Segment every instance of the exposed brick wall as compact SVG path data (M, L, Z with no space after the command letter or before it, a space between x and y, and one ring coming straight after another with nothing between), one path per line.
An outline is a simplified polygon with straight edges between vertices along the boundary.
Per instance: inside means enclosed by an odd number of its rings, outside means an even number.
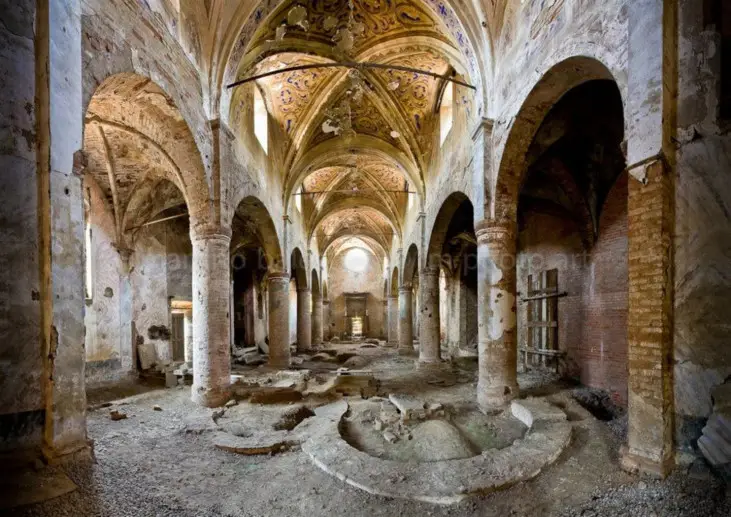
M569 294L558 299L558 347L567 352L565 374L578 379L585 385L608 390L619 404L627 404L627 333L626 328L628 303L627 250L627 175L623 174L610 191L601 213L598 239L590 251L586 252L576 223L565 215L533 211L521 212L523 228L519 235L518 276L518 292L524 297L528 290L527 281L528 275L555 268L558 272L558 290ZM527 304L521 302L518 306L519 327L518 334L519 347L527 344Z
M617 403L626 404L627 398L627 322L628 300L627 229L627 174L623 173L618 179L607 197L600 215L598 239L589 254L589 262L586 271L583 307L584 313L584 332L580 351L581 377L582 383L608 390Z

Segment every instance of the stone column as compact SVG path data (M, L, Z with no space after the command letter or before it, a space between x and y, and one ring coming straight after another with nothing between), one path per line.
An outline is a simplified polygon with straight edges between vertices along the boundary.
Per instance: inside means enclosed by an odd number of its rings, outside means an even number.
M310 300L310 288L297 288L297 351L307 351L311 350L312 327Z
M317 293L312 295L312 315L311 319L312 325L312 343L319 345L323 343L323 302L321 294Z
M193 360L193 326L192 309L184 311L184 354L185 362L192 366Z
M279 272L268 274L268 297L269 307L268 312L269 334L269 365L274 367L287 368L290 364L289 327L289 289L290 277L288 273Z
M229 260L230 232L222 229L208 230L197 230L191 229L193 277L192 281L193 301L193 375L192 400L204 406L215 407L224 404L230 397L230 370L231 366L230 347L230 267Z
M420 342L419 367L441 364L440 337L439 290L439 267L425 267L420 274L420 290L421 294L420 315Z
M387 341L387 346L398 347L398 295L388 295L387 302L388 318Z
M389 318L388 299L387 295L382 302L383 306L382 329L381 336L384 340L388 341Z
M322 299L322 320L323 336L323 340L329 341L331 336L330 327L330 301L327 299Z
M497 223L485 220L476 225L476 233L478 244L478 337L479 371L477 397L480 408L487 410L502 407L518 395L517 368L516 268L516 224L511 222Z
M412 302L412 289L410 285L402 286L399 290L399 354L404 355L410 355L414 353L413 344L413 325Z

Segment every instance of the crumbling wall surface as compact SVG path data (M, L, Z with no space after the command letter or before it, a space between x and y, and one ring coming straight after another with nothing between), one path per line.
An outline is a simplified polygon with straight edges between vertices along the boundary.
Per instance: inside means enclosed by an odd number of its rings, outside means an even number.
M0 242L0 344L0 451L40 445L44 419L41 379L43 364L40 349L40 300L37 179L36 172L36 139L34 25L35 21L35 0L0 0L0 127Z
M123 297L131 295L121 284L122 276L126 275L116 245L114 218L110 208L106 203L102 191L90 175L84 177L84 189L88 205L87 222L90 226L91 234L91 249L87 249L88 258L91 262L91 292L87 294L85 317L86 377L87 384L117 380L123 372L118 371L122 368L121 356L123 336L128 336L121 329L130 323L122 320Z
M131 281L133 297L133 320L136 333L136 344L151 348L158 365L172 361L172 349L169 335L170 315L167 285L167 261L165 231L160 225L152 225L140 230L135 239L134 251L132 261ZM168 330L168 334L159 332L160 328Z
M366 337L378 338L383 326L383 283L382 272L383 268L377 257L369 251L364 249L368 259L365 268L361 273L348 270L345 266L346 249L337 254L328 265L329 271L329 296L331 301L330 326L333 335L340 335L346 331L345 317L346 305L344 293L369 293L367 305L369 331Z
M165 237L167 261L167 295L177 300L192 301L192 245L189 232L189 226L187 218L178 218L160 224L165 233Z
M676 197L674 352L675 421L677 446L687 450L692 449L712 408L712 390L731 375L731 345L729 341L729 306L731 299L731 184L731 136L728 131L730 121L719 119L719 101L721 60L718 27L709 20L704 20L703 3L693 0L681 0L679 13L680 37L679 45L680 67L678 113Z

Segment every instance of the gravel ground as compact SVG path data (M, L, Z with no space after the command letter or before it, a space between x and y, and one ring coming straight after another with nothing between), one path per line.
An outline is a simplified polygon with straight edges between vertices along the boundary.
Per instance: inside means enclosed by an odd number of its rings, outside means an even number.
M572 398L571 392L543 374L529 371L518 379L527 392L539 390L567 412L574 426L574 441L557 462L531 481L491 495L472 498L457 505L446 507L369 495L326 474L313 465L307 456L297 449L273 456L241 456L218 450L212 446L212 411L197 407L189 401L189 389L153 390L116 403L112 408L127 413L127 420L110 421L108 407L90 411L88 418L89 435L95 441L96 463L64 467L69 476L80 486L78 491L43 503L6 512L7 517L134 517L210 517L341 516L355 517L394 516L594 516L731 516L731 503L723 485L710 475L698 480L679 472L661 482L627 475L618 469L617 453L624 427L621 422L600 422ZM428 384L431 379L413 371L404 359L389 355L375 358L371 366L389 389L445 400L475 400L474 372L460 371L454 383Z

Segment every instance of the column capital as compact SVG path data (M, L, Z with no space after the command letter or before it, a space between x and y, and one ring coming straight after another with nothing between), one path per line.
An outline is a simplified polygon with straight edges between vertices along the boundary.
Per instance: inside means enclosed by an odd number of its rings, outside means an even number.
M426 266L420 270L420 276L436 276L438 277L440 272L440 268L435 266Z
M412 285L410 284L405 284L399 287L399 292L404 292L411 293L412 291Z
M298 293L307 293L311 292L311 289L308 287L298 287L297 290Z
M274 272L269 272L267 275L267 280L268 282L273 281L278 281L285 280L289 283L290 277L289 273L281 271L272 271Z
M517 235L517 224L515 221L503 220L498 221L485 219L475 223L475 229L478 245L502 240L515 239Z
M328 299L322 299L322 304L324 305L328 305L330 304L330 300Z
M390 294L389 294L387 298L392 300L396 300L398 299L398 295Z
M199 225L201 226L192 226L190 229L190 237L192 242L211 240L218 240L225 241L228 246L231 240L231 227L215 226Z

